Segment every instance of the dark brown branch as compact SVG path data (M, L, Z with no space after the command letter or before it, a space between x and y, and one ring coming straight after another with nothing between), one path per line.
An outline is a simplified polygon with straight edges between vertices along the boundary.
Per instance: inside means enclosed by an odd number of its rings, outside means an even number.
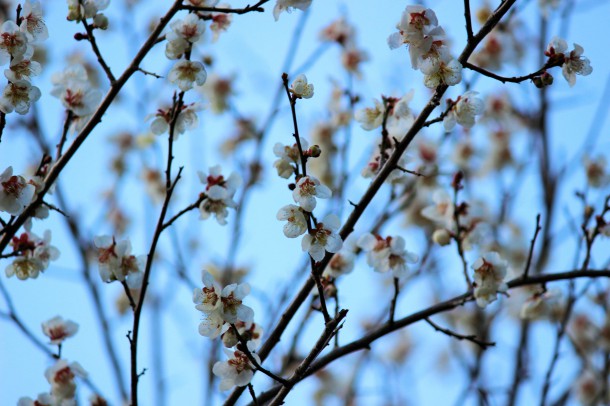
M561 66L554 63L547 63L541 68L537 71L524 76L512 77L504 77L472 64L468 62L464 63L464 67L479 73L484 76L497 80L503 83L520 83L525 81L530 80L541 75L548 69L555 66Z
M538 235L541 230L540 222L541 216L539 213L536 217L536 225L534 235L530 242L530 247L525 267L523 274L523 277L527 279L529 271L531 265L533 254L535 243Z
M244 8L238 9L233 8L213 7L203 7L188 5L182 5L180 9L192 11L197 11L201 12L210 13L214 12L219 13L245 14L251 12L264 12L265 10L261 6L268 2L270 0L260 0L255 4L251 6L249 5Z
M97 58L98 62L104 71L112 86L117 81L113 74L109 66L104 59L100 51L96 41L93 29L87 22L83 17L82 22L84 27L87 33L87 39L90 43L93 51Z
M470 0L464 0L464 10L466 29L467 37L468 41L471 41L474 35L472 25L472 19L470 5Z
M451 337L455 338L459 340L465 340L470 341L476 344L483 349L485 349L490 346L495 346L495 342L489 342L478 339L475 335L465 335L457 333L449 329L444 328L433 322L428 318L423 319L431 326L433 327L435 331L441 332Z
M59 143L57 144L56 155L55 161L57 161L61 158L62 154L63 148L67 139L69 128L74 118L74 113L70 110L66 110L66 118L64 122L62 133Z

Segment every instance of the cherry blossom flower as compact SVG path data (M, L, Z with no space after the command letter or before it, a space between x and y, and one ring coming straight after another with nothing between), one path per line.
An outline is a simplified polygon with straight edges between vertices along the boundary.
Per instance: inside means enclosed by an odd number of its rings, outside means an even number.
M335 253L329 262L327 268L325 269L325 273L334 278L338 278L339 276L347 274L352 272L354 267L355 258L355 254L348 250L343 249L337 253Z
M343 242L341 238L336 232L340 226L340 220L335 214L328 214L322 221L317 223L316 227L309 233L304 235L302 242L302 250L308 252L315 262L319 262L324 258L325 252L336 253L341 249Z
M407 275L408 265L416 263L419 259L417 255L405 249L405 242L403 238L399 236L382 238L381 236L368 233L361 236L356 244L367 253L367 262L369 266L373 267L376 272L384 273L391 270L395 278L402 278Z
M484 105L483 101L478 97L478 92L472 91L468 91L458 98L456 102L452 104L451 108L443 120L444 128L446 132L450 132L454 128L457 123L468 129L473 127L475 123L475 116L483 114Z
M295 238L303 234L307 231L307 220L301 208L295 205L289 204L279 209L276 218L281 221L286 220L287 222L283 228L284 235L289 238Z
M13 216L21 214L25 208L29 205L33 198L35 191L35 187L24 178L18 175L13 175L13 169L10 165L0 176L0 210L8 213Z
M361 109L355 111L354 116L355 120L358 121L363 129L369 131L373 130L381 126L383 121L383 117L385 109L384 105L378 100L374 98L374 107L371 108L369 107Z
M4 71L6 78L11 82L25 81L29 81L32 76L36 76L40 74L41 70L41 65L37 62L29 59L25 59L22 57L17 57L12 60L9 68Z
M47 393L40 393L35 401L29 397L23 397L18 400L17 406L53 406L56 404L55 400L51 394Z
M216 312L205 313L203 319L198 327L198 331L200 335L213 339L219 336L229 329L230 325L225 322L220 313L216 311Z
M171 22L170 25L171 31L166 36L167 41L165 53L168 59L179 59L192 45L200 40L205 30L205 22L199 18L197 14L193 13L187 15L184 19L177 19Z
M508 286L504 281L507 271L507 262L501 258L497 252L490 252L475 261L471 268L474 270L474 296L479 307L484 308L488 305L496 300L498 292L507 292Z
M230 26L233 19L233 15L228 13L219 12L215 13L207 14L207 17L211 18L210 30L211 30L213 34L212 38L212 42L216 42L222 32L226 32ZM229 8L230 6L224 2L217 7Z
M13 253L18 254L10 265L6 268L5 272L7 277L15 275L18 279L23 280L30 278L34 279L38 277L39 273L48 268L50 261L55 260L59 257L59 250L50 244L51 238L51 232L46 230L42 239L30 232L26 226L27 231L18 237L14 237L10 243L13 248Z
M61 316L57 316L43 323L42 324L42 329L44 334L51 339L50 344L59 345L66 339L76 334L78 330L78 326L75 322L68 320L64 320Z
M307 78L304 74L300 74L295 78L290 87L290 91L298 98L302 98L307 99L313 97L314 92L314 88L313 84L308 84Z
M201 104L197 103L192 103L183 106L182 110L178 116L174 128L174 140L178 140L178 135L182 134L188 130L196 128L198 124L198 119L197 112L202 110ZM169 131L172 118L172 108L159 108L155 114L148 115L145 119L146 120L153 118L150 128L153 133L157 135L165 134Z
M32 86L28 81L22 80L18 80L14 82L9 82L4 89L1 97L0 98L0 111L6 114L10 113L14 111L22 115L28 113L31 104L37 101L41 96L41 92L36 86Z
M575 85L577 75L587 76L592 73L593 68L590 66L590 62L588 58L582 56L584 49L579 44L574 44L574 49L567 54L567 45L566 41L558 37L554 37L549 44L545 53L545 55L551 57L557 54L563 54L564 60L562 67L562 74L571 87Z
M226 219L228 212L227 208L235 208L238 204L232 200L237 188L241 183L241 179L237 173L232 173L227 180L221 173L221 167L218 165L210 168L210 173L206 174L202 172L198 172L199 177L201 182L206 184L205 197L199 206L200 214L200 218L204 220L208 218L212 214L214 214L219 224L223 225L227 224Z
M558 300L561 296L561 291L557 289L536 293L526 300L521 309L520 314L520 318L527 320L533 320L551 317L554 310L558 304Z
M428 58L423 61L420 68L425 77L424 78L424 85L429 88L433 89L442 84L449 86L455 85L461 82L462 65L456 59L448 58Z
M100 102L102 97L102 92L91 84L86 70L84 66L80 64L73 64L68 67L62 72L54 74L52 78L53 88L50 94L58 98L66 109L71 110L76 116L86 116L92 114Z
M26 0L23 5L22 16L22 21L19 28L27 34L30 41L42 41L48 39L48 30L43 20L41 3L37 0Z
M221 307L221 302L220 297L222 289L209 272L205 271L202 274L202 281L204 285L203 289L196 288L193 293L193 302L196 304L195 308L203 312L210 313L215 311Z
M293 192L293 198L296 203L299 204L302 209L311 213L315 208L317 203L316 197L322 199L330 198L332 194L331 190L324 185L322 185L318 179L312 176L304 176L299 179Z
M239 321L246 322L252 322L254 314L253 310L249 307L243 304L243 299L250 291L249 284L243 283L241 284L231 284L223 288L220 299L221 301L220 314L225 322L233 324Z
M45 371L45 376L51 387L51 394L54 398L56 404L69 404L64 402L74 400L76 389L75 377L85 377L88 375L78 362L69 363L61 358L56 363Z
M247 322L238 321L234 325L237 331L242 338L247 341L249 346L253 348L257 348L262 340L263 330L261 326L252 322L245 323ZM228 348L233 347L239 343L239 338L232 327L222 334L223 345Z
M200 89L206 97L210 104L211 111L217 114L219 114L227 110L229 106L229 98L233 93L233 85L234 77L222 77L214 73L209 75L204 86L200 88Z
M221 379L220 382L219 389L223 391L233 388L235 386L245 386L249 384L253 376L254 367L244 352L238 350L232 351L225 349L225 354L229 357L229 361L219 361L214 364L212 372ZM252 355L259 365L260 363L260 359L257 354L252 353Z
M355 29L343 16L333 22L327 26L320 32L319 36L321 41L328 42L335 42L344 47L347 47L353 44L355 35Z
M298 147L296 143L291 146L284 145L280 143L275 143L273 150L275 156L279 158L273 164L277 171L279 176L286 179L290 178L295 172L295 167L299 165L301 159ZM308 147L308 142L304 139L300 140L302 150L306 150Z
M98 258L100 275L103 281L108 283L117 280L123 282L125 280L130 288L138 288L141 283L145 261L143 257L136 257L131 254L131 244L129 240L125 240L117 242L114 237L106 236L99 236L94 238L94 243L98 250Z
M180 88L180 90L185 91L192 89L195 84L200 86L204 84L207 77L207 73L203 64L197 61L180 60L173 66L168 75L168 80Z
M439 188L432 194L433 205L425 207L421 212L424 217L435 222L436 223L445 227L451 228L453 223L454 205L452 198L444 189Z
M599 377L593 372L587 369L581 373L580 378L575 383L577 399L581 405L593 405L605 403L603 400L599 403L599 395L602 389L601 382L601 378Z
M33 47L29 45L25 33L12 20L6 20L0 28L0 65L4 65L10 58L22 57L28 59L33 55Z
M67 0L68 6L68 14L67 19L70 21L76 21L78 22L84 19L90 18L94 18L98 13L98 12L107 8L111 0Z
M438 21L435 14L432 10L419 5L412 5L406 7L397 26L398 32L392 34L388 39L388 44L391 49L395 49L404 44L408 46L411 64L414 69L421 69L421 63L426 58L440 58L441 55L448 53L446 43L445 33L442 27L438 26Z
M348 72L354 74L357 78L361 78L362 75L360 69L360 65L364 62L369 61L369 56L367 52L358 48L351 46L352 47L345 48L341 54L341 62L344 69Z
M312 0L277 0L276 4L273 11L274 20L278 21L280 14L284 11L291 12L295 8L300 9L298 10L304 11L308 9L311 4Z

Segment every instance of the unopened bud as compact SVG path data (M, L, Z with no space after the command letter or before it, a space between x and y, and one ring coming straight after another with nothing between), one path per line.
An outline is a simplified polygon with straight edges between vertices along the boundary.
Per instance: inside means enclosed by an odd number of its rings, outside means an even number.
M445 246L450 244L451 240L451 236L449 232L445 229L438 229L433 232L432 238L434 242L440 246Z
M321 150L319 146L317 145L313 145L306 151L306 155L310 157L316 158L320 156L321 154Z
M109 25L108 19L104 14L100 13L99 13L94 16L94 17L93 21L96 27L102 30L106 30L108 27L108 23Z
M541 81L544 86L548 86L552 85L554 80L553 76L549 73L548 72L544 72L540 77Z

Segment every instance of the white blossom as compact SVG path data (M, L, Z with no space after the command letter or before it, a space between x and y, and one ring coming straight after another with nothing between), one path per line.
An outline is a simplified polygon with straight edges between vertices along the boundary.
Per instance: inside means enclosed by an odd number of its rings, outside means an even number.
M62 343L65 339L75 335L78 330L78 324L70 320L64 320L61 316L57 316L43 323L42 324L43 335L44 334L51 339L50 344L58 345Z
M28 59L33 55L33 48L28 42L26 34L11 20L7 20L0 27L0 65L4 65L10 58L16 58L21 57Z
M254 314L253 310L249 307L244 305L243 302L244 297L250 292L249 284L243 283L241 284L231 284L223 288L221 295L221 301L220 314L225 322L233 324L239 321L248 322L252 322Z
M373 267L376 272L384 273L390 271L392 271L394 277L399 279L407 276L408 264L414 264L419 260L419 256L405 249L405 240L399 236L382 238L381 236L368 233L361 236L357 242L358 246L367 253L367 262L369 266Z
M69 363L62 359L58 359L55 364L48 368L45 372L45 376L51 387L51 393L58 405L64 405L66 401L70 401L74 399L76 392L76 388L75 377L85 377L88 375L78 362Z
M219 361L214 364L212 371L214 374L220 378L220 390L224 391L232 388L235 386L245 386L250 383L254 373L254 367L244 352L237 350L233 351L225 349L225 353L229 359L228 361ZM260 359L257 354L252 353L252 355L256 361L260 364Z
M168 75L168 80L180 88L180 90L185 91L192 89L195 84L200 86L204 84L207 77L207 73L203 64L198 61L180 60L173 66Z
M233 199L234 194L241 183L241 177L236 173L232 173L227 180L221 173L221 167L218 165L209 169L209 174L198 172L199 177L201 182L206 184L205 197L199 206L200 214L200 218L204 220L208 218L212 214L214 214L219 224L225 225L228 214L228 208L234 208L238 205Z
M290 178L295 172L295 166L299 165L301 159L298 147L296 143L291 146L284 145L280 143L275 143L273 150L275 156L279 158L273 164L277 171L279 176L286 179ZM308 148L308 144L306 140L301 138L300 141L302 150L306 150Z
M8 213L13 216L19 215L30 203L34 197L35 189L34 185L26 181L24 177L17 175L13 175L13 168L9 165L0 176L0 210Z
M298 98L302 98L307 99L313 97L314 92L314 88L313 84L308 84L307 78L304 74L300 74L295 78L290 87L291 92Z
M479 307L484 308L488 305L496 300L498 292L507 292L508 286L504 281L507 271L507 262L501 258L497 252L491 252L484 255L476 261L472 266L474 273L474 296Z
M383 121L383 117L385 109L384 105L378 100L374 98L374 107L369 107L361 109L355 111L354 116L355 120L358 121L363 129L368 131L373 130L381 126Z
M461 82L462 65L456 59L448 58L425 58L421 64L421 70L424 75L424 85L429 88L433 89L442 84L449 86L455 85Z
M332 194L331 190L326 186L321 184L319 180L312 176L304 176L299 179L293 192L293 198L296 203L299 204L302 209L306 211L311 212L316 208L316 197L323 199L330 198Z
M25 32L29 36L31 41L42 41L48 38L48 30L43 20L41 3L37 0L26 0L23 5L22 16L23 19L20 25L21 30Z
M463 127L468 129L473 127L475 123L475 116L483 114L484 105L483 100L478 97L478 92L472 91L468 91L458 98L442 121L446 132L450 132L455 127L456 123L460 124Z
M436 223L445 227L451 228L453 223L454 205L452 198L444 189L437 189L433 194L432 199L435 204L425 207L421 212L422 216Z
M145 261L143 257L136 257L131 254L131 244L129 240L116 241L114 237L106 236L99 236L94 238L94 243L98 250L98 259L100 276L104 282L122 281L126 281L130 288L139 288L143 274Z
M63 72L57 73L52 76L53 88L50 93L55 97L59 98L65 108L72 111L78 117L90 115L94 112L101 100L102 96L102 91L94 87L88 77L87 71L83 65L79 64L73 64L66 68Z
M295 238L307 232L307 220L301 208L295 205L291 204L281 207L276 216L278 220L282 221L286 220L287 222L283 228L284 235L289 238Z
M27 80L18 80L14 82L9 82L4 89L1 97L0 98L0 111L6 114L10 113L14 111L22 115L28 113L31 104L37 101L41 96L41 92L36 86L32 86Z
M343 242L341 238L336 232L340 226L340 220L335 214L329 214L320 222L316 226L310 233L304 235L302 242L302 247L303 251L307 251L315 262L321 261L325 256L325 252L336 253L341 249Z

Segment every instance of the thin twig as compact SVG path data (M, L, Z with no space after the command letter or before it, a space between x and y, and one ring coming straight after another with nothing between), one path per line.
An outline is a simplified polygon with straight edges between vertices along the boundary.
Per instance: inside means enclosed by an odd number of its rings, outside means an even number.
M476 337L476 335L466 335L460 334L446 328L444 328L433 322L428 318L423 319L437 331L441 332L451 337L455 338L459 340L465 340L470 341L476 344L483 349L485 349L490 346L495 346L495 342L490 342L481 340Z
M532 260L535 243L538 235L541 230L540 222L541 216L539 213L536 217L536 225L534 235L530 242L530 247L525 267L523 274L523 278L527 278L531 264Z
M91 46L93 51L97 58L98 62L104 71L112 86L117 81L111 70L109 66L104 59L100 51L96 41L93 29L87 22L84 17L81 21L87 33L87 39Z

